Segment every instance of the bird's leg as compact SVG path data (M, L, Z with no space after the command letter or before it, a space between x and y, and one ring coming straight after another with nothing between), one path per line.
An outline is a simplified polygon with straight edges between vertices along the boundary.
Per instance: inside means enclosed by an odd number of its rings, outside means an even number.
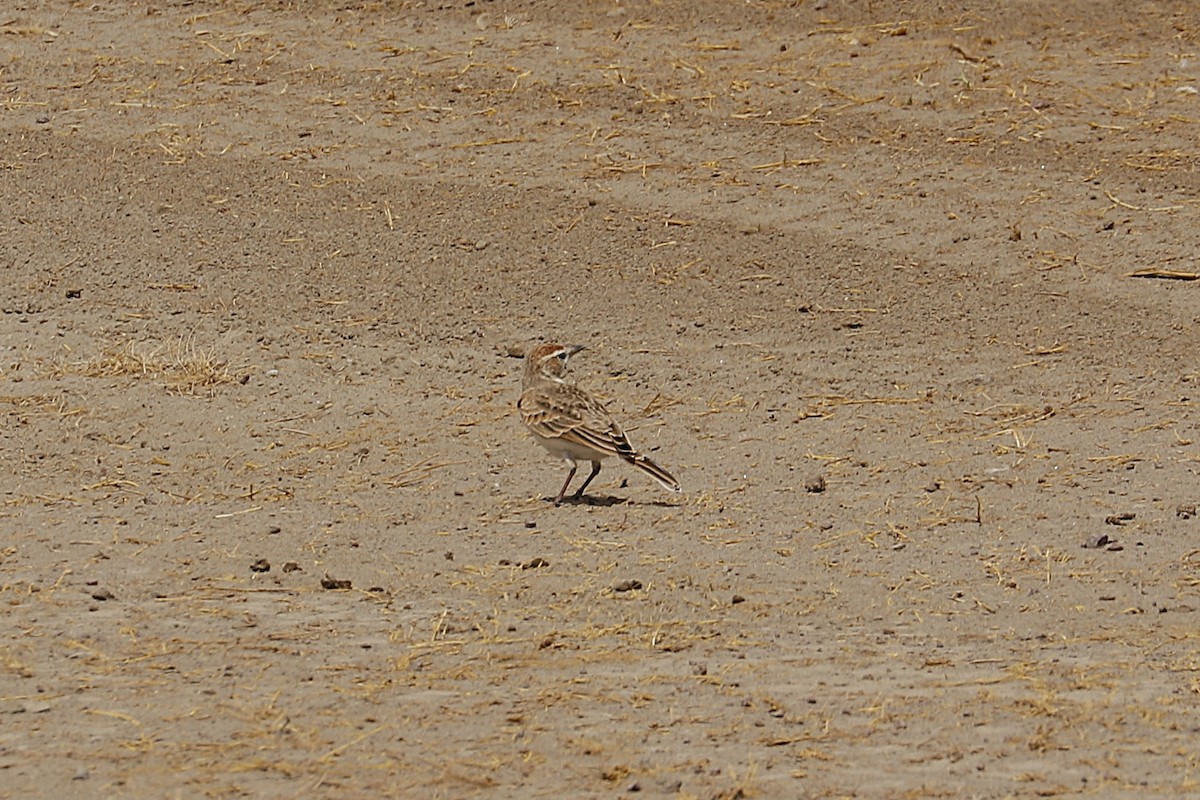
M573 461L571 468L563 485L554 502L555 507L560 506L566 491L570 483L576 474L577 466Z
M573 496L577 499L582 498L586 488L601 470L601 461L592 461L592 471Z

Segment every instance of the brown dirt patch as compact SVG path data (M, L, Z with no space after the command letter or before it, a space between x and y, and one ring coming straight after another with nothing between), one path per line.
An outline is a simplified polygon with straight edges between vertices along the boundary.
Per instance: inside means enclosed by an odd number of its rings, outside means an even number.
M1199 713L1196 282L1129 274L1197 274L1200 90L1196 18L1188 3L1062 3L805 3L75 4L51 0L0 13L1 440L0 585L6 619L0 661L0 796L463 796L912 797L1180 796L1197 790ZM521 351L542 337L587 343L574 372L686 486L678 499L617 464L606 467L591 505L549 505L564 472L528 440L514 415Z

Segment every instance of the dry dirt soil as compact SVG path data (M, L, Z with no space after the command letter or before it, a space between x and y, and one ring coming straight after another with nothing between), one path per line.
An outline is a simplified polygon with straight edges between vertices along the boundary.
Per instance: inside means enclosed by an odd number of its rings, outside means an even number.
M1200 792L1200 373L1196 364L1200 173L1200 17L1190 2L408 2L16 2L0 11L0 492L0 797L1175 798ZM545 339L586 344L573 373L685 487L676 497L619 463L609 463L586 503L550 504L565 471L530 440L514 414L523 351Z

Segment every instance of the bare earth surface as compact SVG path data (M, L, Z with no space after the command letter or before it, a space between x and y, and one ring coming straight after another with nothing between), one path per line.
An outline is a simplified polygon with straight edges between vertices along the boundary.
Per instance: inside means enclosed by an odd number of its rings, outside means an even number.
M1197 284L1177 278L1200 273L1200 20L1189 2L964 3L822 2L73 3L19 1L0 12L0 603L0 797L810 797L1179 797L1200 791L1200 460ZM627 424L632 440L685 484L677 497L619 463L607 464L588 503L549 504L566 471L531 442L514 414L522 353L542 338L587 344L573 375Z

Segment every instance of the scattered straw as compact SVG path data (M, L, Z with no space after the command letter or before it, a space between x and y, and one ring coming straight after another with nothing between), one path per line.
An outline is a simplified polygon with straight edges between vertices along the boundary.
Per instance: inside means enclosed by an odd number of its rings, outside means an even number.
M214 350L198 348L192 336L185 336L168 345L148 347L134 343L81 362L53 364L49 369L50 377L59 377L72 374L95 378L122 377L137 379L147 377L160 380L169 393L179 395L214 395L217 387L243 381L247 373L242 369L231 368L227 362L216 355Z
M385 724L376 727L357 736L341 745L330 750L318 758L318 761L323 762L333 758L354 745L392 726Z
M450 149L480 148L506 144L519 143L528 141L521 137L502 137L493 139L458 143L450 145Z
M423 482L430 478L433 472L451 466L467 463L463 461L449 462L432 462L431 459L426 459L402 470L386 480L385 485L391 488L402 488L412 486Z
M262 506L255 506L238 511L225 513L215 515L214 519L224 519L251 513L262 510Z
M1127 273L1126 277L1164 279L1186 281L1200 280L1200 273L1185 272L1151 267L1142 269Z

